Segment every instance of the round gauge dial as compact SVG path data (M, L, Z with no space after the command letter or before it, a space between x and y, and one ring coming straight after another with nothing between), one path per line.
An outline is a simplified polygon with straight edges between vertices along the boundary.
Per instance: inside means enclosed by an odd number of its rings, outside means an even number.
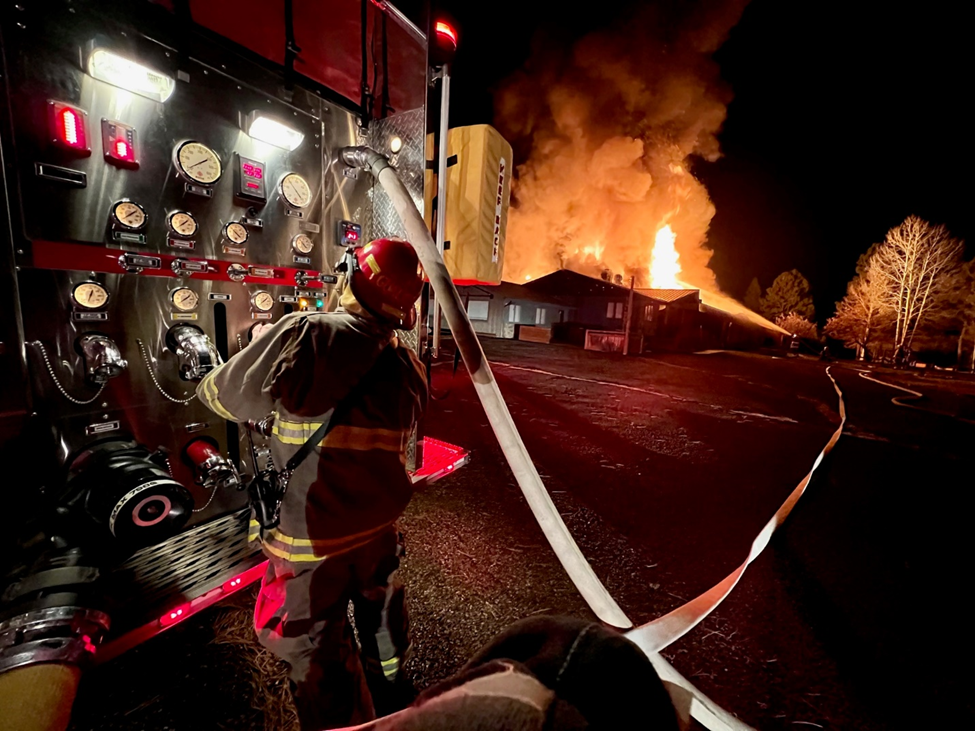
M175 308L181 311L186 312L191 311L196 309L199 303L199 295L191 289L187 288L177 288L170 293L170 299Z
M174 234L183 237L189 238L196 234L198 228L198 224L196 220L190 213L182 211L176 211L169 218L169 225Z
M107 290L99 284L94 282L83 282L75 287L72 292L72 298L76 305L85 309L98 309L106 305L109 297Z
M281 193L288 204L295 208L304 208L311 202L311 191L309 185L303 177L295 173L290 173L283 178L281 185Z
M236 222L228 223L224 228L224 236L229 240L235 244L240 245L245 244L249 236L247 229L241 224Z
M292 243L293 249L300 254L308 254L313 250L314 244L311 238L304 234L298 234L293 238Z
M242 264L236 263L231 263L227 269L227 274L230 279L236 282L243 281L247 273L247 269Z
M274 300L272 295L265 291L258 291L251 298L251 303L255 309L261 312L267 312L274 306Z
M222 166L219 156L210 148L196 141L187 141L179 145L176 149L176 164L179 172L191 181L204 185L212 185L218 181L222 174Z
M124 200L118 202L113 206L112 215L116 223L122 227L131 230L138 230L145 226L147 219L147 215L144 209L138 204L131 201Z

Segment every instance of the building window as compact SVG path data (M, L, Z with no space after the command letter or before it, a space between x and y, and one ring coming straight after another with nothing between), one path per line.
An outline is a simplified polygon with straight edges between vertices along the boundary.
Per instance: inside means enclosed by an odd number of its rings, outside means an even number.
M512 304L508 308L508 323L518 323L520 319L521 315L521 306Z
M616 310L615 319L623 319L624 303L620 302L616 302Z
M644 307L645 313L645 321L652 321L654 314L654 309L652 305L648 305Z
M623 316L623 302L609 302L607 308L607 318L616 319L621 319Z
M607 311L606 318L613 318L615 310L615 303L609 302L607 305Z
M535 325L546 325L547 315L546 309L542 308L538 308L536 311Z
M471 320L485 321L488 320L489 314L489 301L485 300L472 300L468 302L467 309L468 315Z

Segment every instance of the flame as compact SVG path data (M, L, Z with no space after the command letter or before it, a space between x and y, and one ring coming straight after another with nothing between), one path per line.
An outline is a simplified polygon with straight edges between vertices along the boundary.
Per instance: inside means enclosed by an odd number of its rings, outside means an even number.
M680 289L686 287L677 278L681 271L678 254L674 245L677 237L669 225L665 225L657 231L652 251L649 271L652 288L665 289Z

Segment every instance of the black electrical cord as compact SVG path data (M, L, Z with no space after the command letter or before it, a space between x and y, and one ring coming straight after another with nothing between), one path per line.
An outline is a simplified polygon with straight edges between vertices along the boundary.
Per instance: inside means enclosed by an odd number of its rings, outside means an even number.
M289 90L293 89L295 76L294 65L297 55L302 49L297 45L294 31L293 0L285 0L284 6L285 16L285 29L286 39L284 55L284 81L285 89Z
M372 117L372 96L368 82L368 8L369 0L361 0L361 14L360 18L361 32L361 100L360 104L362 117L361 121L362 127L367 127Z

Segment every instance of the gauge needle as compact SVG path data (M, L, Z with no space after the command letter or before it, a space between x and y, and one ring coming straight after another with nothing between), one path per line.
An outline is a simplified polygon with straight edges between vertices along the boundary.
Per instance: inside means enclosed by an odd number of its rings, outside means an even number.
M209 161L210 158L204 158L199 161L188 166L187 170L188 169L195 167L205 162Z

